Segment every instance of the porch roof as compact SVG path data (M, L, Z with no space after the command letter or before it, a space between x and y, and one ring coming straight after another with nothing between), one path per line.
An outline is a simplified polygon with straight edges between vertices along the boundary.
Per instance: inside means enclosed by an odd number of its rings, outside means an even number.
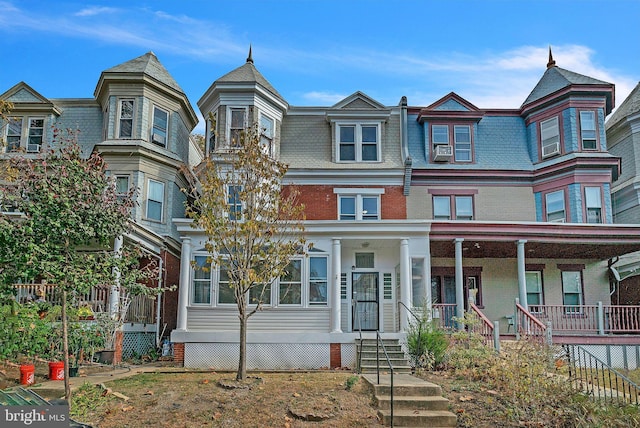
M592 259L603 260L640 250L640 226L636 225L545 223L539 222L507 222L449 221L435 221L430 225L431 257L455 258L454 239L463 238L463 258L517 258L516 242L520 240L526 241L525 248L527 258L580 259Z

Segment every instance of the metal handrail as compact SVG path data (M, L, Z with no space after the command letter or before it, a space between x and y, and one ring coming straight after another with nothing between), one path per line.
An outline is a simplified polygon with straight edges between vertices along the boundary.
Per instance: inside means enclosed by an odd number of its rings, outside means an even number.
M353 301L353 307L354 315L356 315L357 319L358 328L360 345L360 349L358 355L358 361L357 368L358 366L358 371L361 375L362 371L362 367L361 365L362 357L362 342L363 340L362 335L361 322L360 317L357 310L357 306L358 302L356 298Z
M573 385L585 392L590 393L595 398L605 401L609 399L620 402L634 404L637 406L640 402L640 387L628 378L600 359L579 345L564 344L563 346L568 363L569 373L569 378L573 380Z
M416 321L420 322L420 320L418 316L408 307L403 303L404 302L399 301L397 303L399 307L402 306L416 319Z
M381 345L386 359L390 370L390 411L391 421L390 426L393 427L394 423L394 368L389 357L385 346L382 340L378 330L376 332L376 357L377 379L377 384L380 385L380 377L379 354L379 347L378 343Z

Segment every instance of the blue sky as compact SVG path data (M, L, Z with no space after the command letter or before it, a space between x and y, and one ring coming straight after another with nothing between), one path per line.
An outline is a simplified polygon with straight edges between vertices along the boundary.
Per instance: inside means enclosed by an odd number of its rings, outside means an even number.
M328 106L358 90L387 105L396 105L404 95L412 106L428 105L452 91L481 108L518 108L545 70L549 44L558 66L616 84L616 105L620 104L640 79L640 0L544 0L390 1L366 0L162 1L61 1L0 0L0 45L5 53L0 70L0 93L23 80L47 98L91 98L101 71L152 50L184 90L196 110L196 102L214 80L244 63L251 43L255 65L291 105Z

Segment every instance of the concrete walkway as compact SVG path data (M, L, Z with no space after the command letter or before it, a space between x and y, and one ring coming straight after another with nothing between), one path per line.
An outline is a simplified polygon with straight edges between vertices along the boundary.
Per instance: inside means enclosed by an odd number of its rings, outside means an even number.
M72 391L76 390L85 383L90 383L95 385L143 373L156 372L160 373L185 372L197 372L201 370L190 370L185 368L154 364L126 366L115 366L109 369L95 373L87 374L83 374L83 370L81 367L79 376L70 378L70 386ZM30 386L29 389L46 399L50 400L64 397L65 393L64 388L64 381L46 381Z

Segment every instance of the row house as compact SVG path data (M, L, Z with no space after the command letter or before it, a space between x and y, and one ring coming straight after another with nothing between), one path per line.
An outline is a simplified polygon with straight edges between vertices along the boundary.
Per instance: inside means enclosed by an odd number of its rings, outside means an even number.
M197 123L196 114L184 92L153 53L149 53L107 69L100 74L93 96L86 98L64 98L48 99L26 83L20 82L2 94L0 98L13 104L8 123L3 126L5 144L0 153L0 160L15 156L35 157L44 150L55 147L54 128L78 130L77 141L85 157L96 151L103 156L117 189L124 194L131 188L137 189L137 202L132 212L133 228L130 234L122 238L138 243L162 268L158 281L163 287L178 284L181 245L180 236L171 218L184 216L185 195L179 190L188 186L190 179L189 167L200 163L203 155L190 135ZM142 324L141 330L159 338L163 325L167 332L176 326L177 292L170 292L154 303L147 302L131 321ZM95 310L104 310L109 303L108 298L97 292L88 297ZM118 238L113 246L122 245Z
M614 85L557 67L550 54L547 70L519 109L482 109L452 92L429 106L411 106L403 96L397 105L386 106L358 91L330 107L291 106L255 67L251 54L245 64L216 80L197 103L203 116L216 118L208 124L207 152L230 149L235 132L254 122L264 129L273 155L290 166L284 185L297 185L306 211L305 234L312 247L294 263L298 268L293 282L300 292L280 300L279 283L291 286L292 278L277 280L265 309L248 320L248 368L306 368L355 366L357 338L378 331L385 337L403 340L406 329L425 309L444 327L455 327L453 318L472 308L492 320L501 321L500 333L509 334L518 308L554 324L560 333L577 333L575 325L561 323L562 319L581 319L592 331L600 326L593 305L610 305L617 257L640 249L640 226L613 224L611 184L620 174L620 159L607 151L604 120L614 107ZM193 267L206 258L205 236L186 219L174 219L182 238L182 264L177 328L170 337L184 366L234 369L238 359L238 325L235 304L227 299L225 276L213 268L204 275Z

